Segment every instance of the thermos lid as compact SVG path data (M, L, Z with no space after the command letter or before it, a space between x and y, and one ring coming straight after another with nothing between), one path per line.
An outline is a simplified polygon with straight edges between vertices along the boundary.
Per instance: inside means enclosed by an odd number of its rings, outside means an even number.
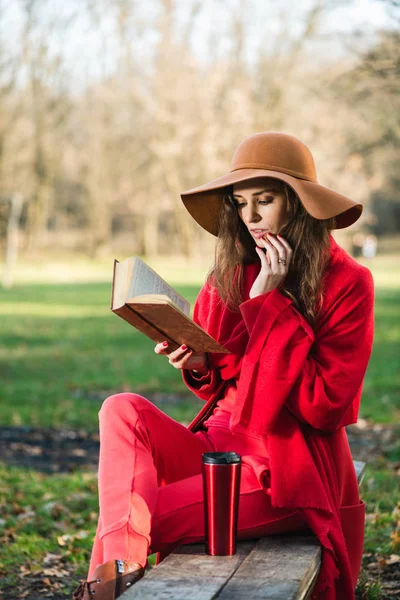
M210 464L223 465L241 463L241 456L234 452L211 452L209 453L203 453L202 460L203 464Z

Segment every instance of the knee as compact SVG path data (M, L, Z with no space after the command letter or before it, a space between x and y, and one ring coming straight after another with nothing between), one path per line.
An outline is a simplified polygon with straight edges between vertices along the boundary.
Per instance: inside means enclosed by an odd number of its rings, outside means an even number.
M136 413L151 404L146 398L134 393L119 393L108 397L103 403L98 414L100 419L104 419L115 418L115 416L125 416L128 414Z

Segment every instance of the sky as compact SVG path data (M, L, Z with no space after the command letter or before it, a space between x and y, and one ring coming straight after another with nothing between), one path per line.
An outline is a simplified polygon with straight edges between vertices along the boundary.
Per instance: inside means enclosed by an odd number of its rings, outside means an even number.
M38 16L36 20L36 38L46 40L52 53L63 55L68 73L76 80L77 86L112 71L115 66L118 50L115 34L114 2L110 0L86 0L95 8L90 18L82 0L37 0ZM246 20L246 59L251 64L261 44L266 50L276 43L277 33L282 30L282 18L286 15L287 36L290 40L302 30L302 16L317 0L280 0L202 0L192 37L192 45L195 55L200 62L207 63L213 53L215 58L220 58L230 51L229 39L226 34L231 26L230 11L241 11ZM350 37L358 33L357 46L372 44L377 30L393 26L383 0L330 0L333 7L321 22L318 38L309 43L308 51L315 62L335 60L349 52ZM155 0L140 0L132 3L136 10L135 25L127 36L134 46L135 58L145 64L150 56L157 35L152 26L158 17L160 3ZM18 40L24 25L23 0L0 0L0 12L3 16L0 26L0 40L16 52L20 51ZM193 2L188 0L176 0L177 36L184 35L187 27L188 15ZM53 33L49 33L48 24L52 20L58 25ZM97 26L92 19L98 19Z

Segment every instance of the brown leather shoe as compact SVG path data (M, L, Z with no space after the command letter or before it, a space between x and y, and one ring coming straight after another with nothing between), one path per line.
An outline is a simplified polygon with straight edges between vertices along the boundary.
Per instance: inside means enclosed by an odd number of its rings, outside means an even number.
M121 560L111 560L104 564L97 567L92 580L81 582L73 593L73 600L114 600L120 596L123 592L137 581L143 577L145 570L139 563L131 563Z

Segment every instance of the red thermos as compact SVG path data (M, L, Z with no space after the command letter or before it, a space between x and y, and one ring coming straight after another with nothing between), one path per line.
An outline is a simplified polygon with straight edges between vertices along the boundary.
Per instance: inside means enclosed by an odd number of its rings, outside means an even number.
M236 553L236 543L239 501L240 493L241 456L234 452L212 452L202 454L202 465L204 500L205 532L206 553L210 555L232 555Z

